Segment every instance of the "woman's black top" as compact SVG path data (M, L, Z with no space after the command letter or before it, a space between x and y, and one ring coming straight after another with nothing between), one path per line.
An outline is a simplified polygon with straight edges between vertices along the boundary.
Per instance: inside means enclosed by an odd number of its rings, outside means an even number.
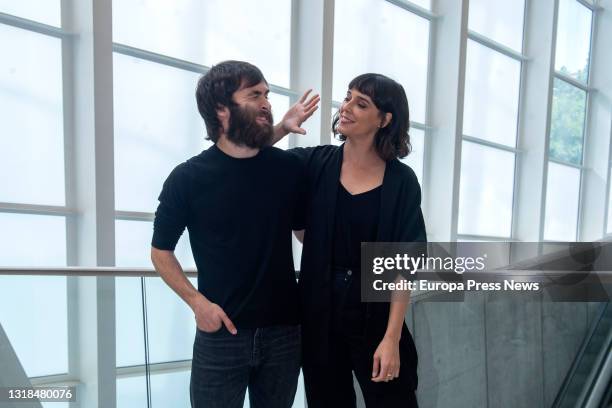
M332 264L334 268L345 268L358 271L360 264L360 256L361 242L372 242L376 240L379 216L381 193L381 186L359 194L350 194L343 185L339 183L337 196L335 224L333 243L334 247Z
M363 335L365 314L366 310L365 304L361 302L360 262L361 242L371 242L376 240L379 216L382 185L360 194L351 194L339 181L337 193L333 241L332 266L333 280L334 284L332 289L333 321L332 327L340 333L346 331Z

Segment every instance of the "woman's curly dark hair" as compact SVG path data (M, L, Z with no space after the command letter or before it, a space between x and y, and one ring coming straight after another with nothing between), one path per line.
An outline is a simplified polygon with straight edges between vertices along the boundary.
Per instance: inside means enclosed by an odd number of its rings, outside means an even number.
M387 113L392 113L392 118L389 124L377 131L374 142L377 151L381 158L386 161L407 156L411 151L410 137L408 132L410 123L408 102L404 89L401 84L383 75L374 73L367 73L358 76L349 83L348 89L354 89L370 97L374 104L380 110L382 118ZM337 131L340 110L333 117L332 131L339 140L345 141L346 137Z

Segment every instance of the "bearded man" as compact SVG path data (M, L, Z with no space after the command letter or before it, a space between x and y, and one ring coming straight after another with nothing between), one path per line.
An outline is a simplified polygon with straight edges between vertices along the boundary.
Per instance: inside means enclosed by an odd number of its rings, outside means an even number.
M294 399L300 367L300 329L298 317L298 297L292 253L291 231L304 228L304 171L299 162L282 150L268 146L276 135L292 132L305 133L299 126L317 109L318 95L307 100L308 92L288 111L280 124L274 127L270 104L268 100L269 87L261 71L249 63L238 61L226 61L212 67L198 82L196 93L198 109L205 122L208 138L214 142L213 146L176 167L164 183L155 217L151 255L154 266L163 279L193 310L197 326L193 352L190 392L192 407L242 408L248 387L251 408L290 408ZM175 245L186 227L189 232L189 238L198 273L197 291L186 277L174 254Z

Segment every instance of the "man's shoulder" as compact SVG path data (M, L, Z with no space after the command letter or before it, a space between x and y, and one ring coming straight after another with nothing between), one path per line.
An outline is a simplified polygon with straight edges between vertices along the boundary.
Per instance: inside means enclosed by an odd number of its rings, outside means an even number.
M168 181L175 183L187 183L193 180L194 176L202 166L206 164L208 160L207 157L208 153L206 152L209 150L205 150L200 153L176 165L170 173L168 177Z

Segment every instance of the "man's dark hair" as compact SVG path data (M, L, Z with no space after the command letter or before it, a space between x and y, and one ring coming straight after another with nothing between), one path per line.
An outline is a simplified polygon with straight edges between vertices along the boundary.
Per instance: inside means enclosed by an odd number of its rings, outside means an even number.
M245 87L251 87L256 85L263 81L267 83L261 71L255 66L246 62L229 60L231 61L225 61L213 66L205 75L201 76L198 82L196 92L196 98L198 110L205 122L208 136L206 137L216 143L218 140L222 127L221 123L217 116L217 109L224 107L230 108L238 105L232 100L232 95L238 90Z
M401 84L383 75L374 73L368 73L357 76L349 84L347 89L355 89L364 94L369 96L381 113L381 120L386 113L392 113L392 119L388 125L379 129L375 137L374 143L379 156L386 161L407 156L411 150L410 137L408 132L410 123L408 102L404 89ZM343 141L347 138L337 131L340 110L333 117L332 131L339 140Z

